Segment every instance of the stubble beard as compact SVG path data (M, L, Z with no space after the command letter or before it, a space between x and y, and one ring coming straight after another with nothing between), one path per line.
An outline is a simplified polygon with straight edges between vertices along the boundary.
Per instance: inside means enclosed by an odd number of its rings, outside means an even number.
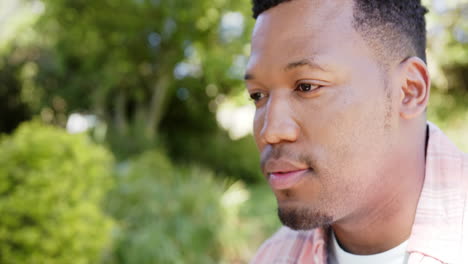
M326 228L330 226L333 221L333 217L329 215L307 208L286 208L278 207L278 216L282 224L294 230L311 230L317 228Z

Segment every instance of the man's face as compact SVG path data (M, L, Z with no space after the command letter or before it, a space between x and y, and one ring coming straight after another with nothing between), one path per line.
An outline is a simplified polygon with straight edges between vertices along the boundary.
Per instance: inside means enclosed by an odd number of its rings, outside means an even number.
M296 229L309 229L342 221L357 219L376 203L394 183L389 175L396 161L392 159L398 134L398 115L393 112L396 93L392 93L390 88L392 81L390 74L385 72L373 56L372 50L352 25L352 1L326 1L294 0L277 6L261 14L257 20L252 39L252 49L246 75L246 84L249 92L256 102L256 111L254 123L254 133L257 145L261 153L262 169L269 182L278 201L279 215L284 224Z

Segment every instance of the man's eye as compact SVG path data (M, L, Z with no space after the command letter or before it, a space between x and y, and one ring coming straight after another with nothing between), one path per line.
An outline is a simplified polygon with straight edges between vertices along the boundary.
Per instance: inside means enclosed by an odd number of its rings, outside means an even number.
M315 85L310 83L300 83L296 86L296 90L298 90L302 92L309 92L316 89L320 87L319 85Z
M256 92L251 94L250 93L250 97L254 102L258 102L260 100L265 97L265 94L260 92Z

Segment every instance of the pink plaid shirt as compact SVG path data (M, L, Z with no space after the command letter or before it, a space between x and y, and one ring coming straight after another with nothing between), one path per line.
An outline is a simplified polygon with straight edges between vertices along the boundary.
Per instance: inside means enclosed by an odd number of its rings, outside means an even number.
M409 254L408 264L438 264L442 263L459 264L468 264L468 155L459 151L442 132L439 128L429 122L429 138L427 150L425 179L417 209L415 219L407 249ZM328 230L318 229L307 231L295 231L283 226L278 232L261 246L251 264L327 264L327 253L326 242L328 238Z

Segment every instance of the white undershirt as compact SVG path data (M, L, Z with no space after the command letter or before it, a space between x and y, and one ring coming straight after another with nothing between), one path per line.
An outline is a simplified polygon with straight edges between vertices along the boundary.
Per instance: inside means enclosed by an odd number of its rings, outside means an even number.
M394 248L384 252L372 255L355 255L347 252L342 249L338 243L332 231L332 242L330 246L329 264L390 264L407 264L408 254L406 250L408 241L406 241Z

